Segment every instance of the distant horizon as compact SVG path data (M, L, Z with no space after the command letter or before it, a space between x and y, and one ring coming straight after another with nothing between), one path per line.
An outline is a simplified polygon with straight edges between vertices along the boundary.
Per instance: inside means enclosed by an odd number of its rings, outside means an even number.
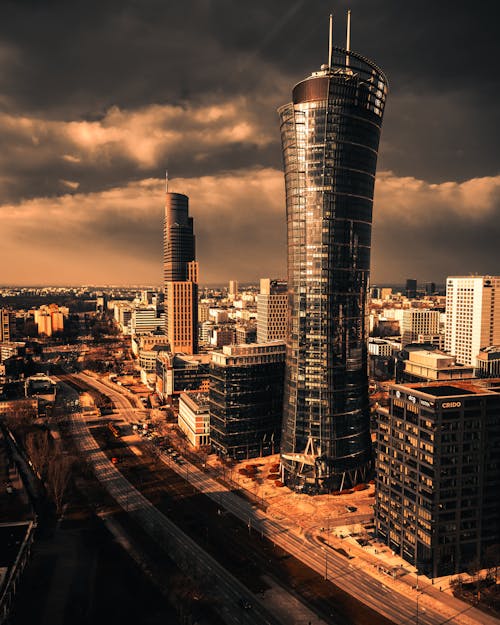
M17 288L26 289L48 288L61 289L77 289L90 288L94 290L103 289L137 289L141 290L154 289L163 289L163 284L143 284L139 283L125 284L93 284L89 283L75 284L29 284L13 283L0 285L0 289L13 289ZM379 281L376 283L370 284L370 288L400 288L406 288L406 282L389 282ZM201 282L197 285L201 288L228 288L229 280L227 281L205 283ZM238 287L243 286L259 286L261 277L253 281L241 281L236 278L232 278L238 283ZM417 288L426 284L433 283L438 287L442 287L446 286L446 281L440 282L433 280L419 281L417 278ZM262 278L269 277L272 279L287 279L280 276L262 276ZM469 274L476 277L478 274ZM497 275L491 274L481 274L482 275Z

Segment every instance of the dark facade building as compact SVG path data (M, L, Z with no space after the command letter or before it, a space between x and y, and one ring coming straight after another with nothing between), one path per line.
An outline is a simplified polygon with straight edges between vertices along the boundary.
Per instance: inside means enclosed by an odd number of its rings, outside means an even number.
M498 494L500 490L500 394L471 381L429 384L392 385L388 409L379 408L376 450L376 483L375 522L377 534L392 549L423 572L433 577L459 573L475 562L485 563L488 548L500 542L500 508Z
M287 484L292 488L323 492L345 488L367 477L371 461L367 365L368 314L367 305L370 264L372 210L377 156L387 88L386 78L373 62L349 51L333 48L328 64L294 87L291 102L279 109L285 176L287 216L289 312L281 457Z
M433 282L429 282L425 283L425 293L427 296L431 296L436 294L436 284Z
M416 298L417 294L417 280L415 279L407 279L406 281L406 285L405 294L407 298Z
M209 377L209 368L210 356L207 354L187 355L183 354L174 354L162 351L158 355L156 362L156 390L160 397L166 400L173 400L177 401L182 392L190 392L195 393L208 391Z
M262 344L225 346L222 353L213 352L210 368L210 436L213 449L219 455L239 460L254 457L272 454L276 452L279 446L283 404L283 389L285 354L285 343L280 341Z
M193 218L189 216L188 197L182 194L166 192L166 200L164 230L164 275L165 297L164 305L166 334L169 340L170 348L173 353L181 353L192 354L197 352L198 276L198 264L195 259L195 239L193 227Z

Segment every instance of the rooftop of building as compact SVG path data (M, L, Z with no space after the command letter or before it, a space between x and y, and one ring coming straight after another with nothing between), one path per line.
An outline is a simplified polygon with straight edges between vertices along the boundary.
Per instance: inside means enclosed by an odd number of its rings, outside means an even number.
M231 345L223 346L223 353L232 356L240 356L257 354L272 351L280 351L281 349L285 349L285 341L281 340L277 340L275 341L271 341L264 343L252 343L237 345Z
M483 384L478 380L455 381L449 384L445 384L437 382L433 383L417 383L394 385L397 388L404 388L435 397L439 398L448 397L454 397L470 395L488 395L497 394L493 386L489 387Z
M180 396L180 401L186 403L189 407L195 411L209 410L209 394L201 392L192 392L194 393L183 392Z

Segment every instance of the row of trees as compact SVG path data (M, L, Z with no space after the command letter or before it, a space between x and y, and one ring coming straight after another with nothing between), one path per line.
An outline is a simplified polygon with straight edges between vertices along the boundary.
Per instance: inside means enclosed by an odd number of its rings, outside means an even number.
M25 448L26 452L38 473L45 484L49 495L53 501L58 515L62 514L66 494L71 477L73 462L73 458L57 449L52 438L47 430L43 429L37 429L27 434L25 441Z

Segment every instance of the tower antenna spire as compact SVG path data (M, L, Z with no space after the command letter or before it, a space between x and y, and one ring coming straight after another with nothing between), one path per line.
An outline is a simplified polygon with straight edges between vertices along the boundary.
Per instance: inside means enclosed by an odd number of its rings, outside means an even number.
M333 16L331 13L329 16L329 42L328 63L328 68L331 69L332 65L333 40Z
M350 46L351 16L351 10L349 9L347 13L347 22L346 43L346 52L347 50L346 59L346 66L349 67L349 58Z
M168 170L166 170L165 173L165 192L168 193Z

